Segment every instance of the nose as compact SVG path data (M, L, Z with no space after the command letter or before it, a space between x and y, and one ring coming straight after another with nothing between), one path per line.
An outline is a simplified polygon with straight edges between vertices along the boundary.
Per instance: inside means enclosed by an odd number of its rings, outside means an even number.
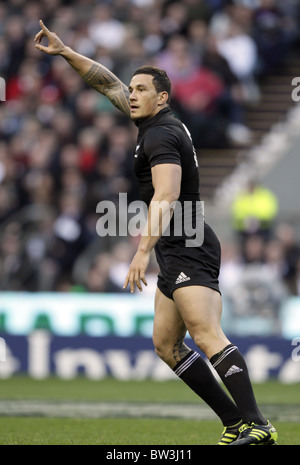
M132 100L136 100L136 97L135 90L133 90L130 92L129 99Z

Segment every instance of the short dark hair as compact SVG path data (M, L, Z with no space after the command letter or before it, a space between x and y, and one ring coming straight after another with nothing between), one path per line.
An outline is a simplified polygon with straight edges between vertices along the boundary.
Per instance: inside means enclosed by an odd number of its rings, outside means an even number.
M140 67L134 71L133 76L140 74L145 74L153 76L153 84L157 92L157 93L162 92L167 92L169 96L167 102L168 103L170 103L171 95L171 83L166 71L156 67L148 65L145 65Z

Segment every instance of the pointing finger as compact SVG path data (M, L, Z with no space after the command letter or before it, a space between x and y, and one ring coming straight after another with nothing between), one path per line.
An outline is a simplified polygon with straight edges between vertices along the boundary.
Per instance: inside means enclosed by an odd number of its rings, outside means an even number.
M40 20L39 23L44 33L47 37L52 34L51 33L49 30L44 24L42 20Z

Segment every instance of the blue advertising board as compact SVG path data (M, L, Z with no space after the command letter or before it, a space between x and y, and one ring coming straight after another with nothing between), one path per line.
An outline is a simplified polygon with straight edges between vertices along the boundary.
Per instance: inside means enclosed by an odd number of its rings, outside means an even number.
M45 330L36 330L25 336L1 334L5 344L5 360L0 362L0 378L10 377L16 374L24 373L36 379L42 379L53 375L65 379L70 379L83 375L91 379L98 380L111 376L120 380L134 380L151 379L163 381L177 378L171 369L158 358L154 350L151 338L139 336L124 337L114 336L95 337L83 336L57 336ZM245 357L251 378L255 382L263 382L272 378L287 383L300 382L300 338L295 338L291 341L278 337L232 337L231 341L238 346ZM197 349L190 338L187 342L190 348Z

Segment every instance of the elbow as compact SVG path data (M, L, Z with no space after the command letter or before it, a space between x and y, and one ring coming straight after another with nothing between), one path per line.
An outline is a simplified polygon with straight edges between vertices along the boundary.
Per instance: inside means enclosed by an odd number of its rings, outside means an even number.
M170 193L167 200L170 204L171 203L176 202L179 198L180 194L180 191L175 191L171 193Z
M175 189L175 190L165 192L163 191L154 194L153 199L159 202L163 202L164 201L170 204L174 203L175 202L179 199L180 194L180 190Z

